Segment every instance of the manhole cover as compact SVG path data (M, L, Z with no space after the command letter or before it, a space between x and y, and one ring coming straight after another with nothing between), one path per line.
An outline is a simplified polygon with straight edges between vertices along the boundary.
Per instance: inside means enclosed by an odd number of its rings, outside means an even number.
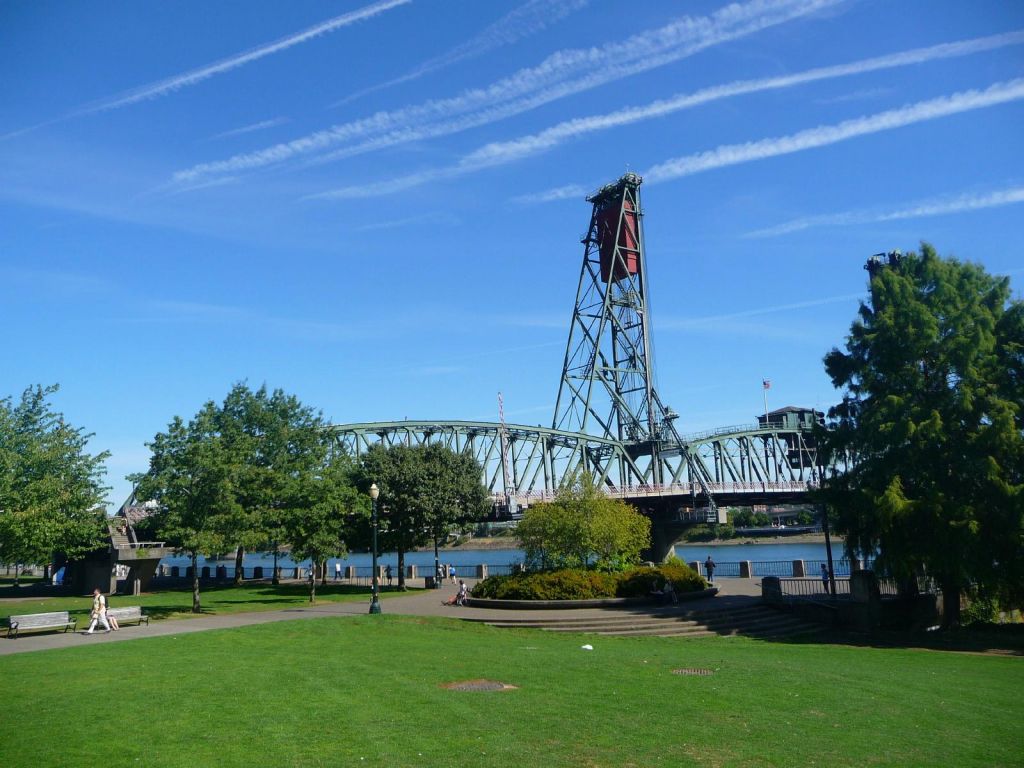
M672 673L676 675L687 676L709 676L713 674L713 670L702 668L681 668L679 669L673 669Z
M511 685L496 681L481 679L473 680L453 682L444 684L442 687L452 690L465 691L495 691L516 689L516 686Z

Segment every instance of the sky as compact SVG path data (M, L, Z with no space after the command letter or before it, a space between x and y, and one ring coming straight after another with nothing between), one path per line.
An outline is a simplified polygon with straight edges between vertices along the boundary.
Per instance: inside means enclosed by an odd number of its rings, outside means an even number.
M629 3L609 0L338 0L178 2L0 0L0 321L4 330L0 395L17 397L29 385L59 383L53 406L91 434L90 451L108 450L109 500L117 507L131 492L125 476L148 468L148 442L178 414L187 419L240 381L286 390L336 423L412 419L497 421L499 391L508 423L550 426L590 214L586 194L629 171L640 173L658 390L683 434L752 421L763 410L762 381L769 378L768 405L828 407L840 398L823 371L822 357L843 342L867 288L866 257L930 242L940 251L1010 277L1017 298L1024 278L1024 4L999 0L762 0Z

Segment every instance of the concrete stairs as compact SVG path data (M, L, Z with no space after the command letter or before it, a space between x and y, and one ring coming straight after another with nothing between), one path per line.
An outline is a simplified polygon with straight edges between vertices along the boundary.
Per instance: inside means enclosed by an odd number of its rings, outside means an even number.
M116 549L130 549L131 547L130 540L126 534L119 533L115 530L111 530L110 535L111 545Z
M762 639L774 639L818 632L823 628L759 603L752 602L744 606L651 613L636 613L607 611L600 614L574 617L556 616L541 616L476 619L468 620L480 621L499 628L530 628L556 632L573 632L614 636L634 637L651 636L673 637L744 636Z

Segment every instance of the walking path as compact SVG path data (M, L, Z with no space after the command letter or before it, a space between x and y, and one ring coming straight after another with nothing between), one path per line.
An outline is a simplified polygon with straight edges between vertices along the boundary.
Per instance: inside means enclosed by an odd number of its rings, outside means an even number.
M299 606L272 611L203 616L192 619L154 621L146 626L126 626L120 631L108 633L101 631L87 637L80 632L27 634L14 639L0 638L0 656L33 651L83 646L87 644L120 642L151 637L182 635L197 632L277 622L338 616L367 615L369 599L365 601L332 603L322 602L312 606ZM509 610L451 606L442 604L454 593L453 587L447 586L440 589L419 591L380 600L383 610L387 614L492 620L545 617L550 619L573 618L598 618L629 612L645 614L663 613L671 607L654 604L616 608L604 608L537 610ZM760 581L751 579L721 579L716 584L720 590L719 595L692 602L681 602L676 608L683 611L701 608L723 608L760 603Z

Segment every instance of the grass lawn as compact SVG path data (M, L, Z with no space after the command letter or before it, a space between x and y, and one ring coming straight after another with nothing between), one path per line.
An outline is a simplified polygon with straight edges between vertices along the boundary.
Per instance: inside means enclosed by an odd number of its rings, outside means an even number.
M266 583L246 584L242 586L203 586L200 597L204 615L283 609L297 605L308 605L308 584L294 582L276 586ZM0 591L0 619L5 620L10 615L68 610L82 622L91 610L91 596L66 596L44 597L10 586L1 586ZM117 595L109 597L110 607L141 605L145 613L155 619L196 617L191 611L192 603L191 588L150 592L139 596ZM333 584L316 587L317 602L370 601L370 587ZM381 594L382 598L392 594L401 594L384 588Z
M797 643L768 643L742 638L613 638L498 629L447 620L384 615L315 619L0 657L5 703L0 726L0 754L9 766L113 765L180 766L550 766L1021 766L1021 725L1024 658ZM461 692L441 687L447 682L481 678L516 685L515 691ZM706 668L715 673L701 677L672 674L678 668Z

